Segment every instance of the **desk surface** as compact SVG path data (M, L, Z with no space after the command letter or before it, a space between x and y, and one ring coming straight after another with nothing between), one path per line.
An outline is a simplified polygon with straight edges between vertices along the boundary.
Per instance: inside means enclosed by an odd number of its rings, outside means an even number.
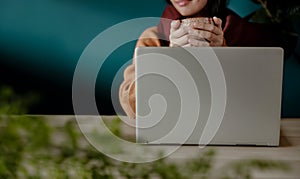
M255 159L265 159L270 160L281 161L287 163L290 167L290 171L275 171L269 172L257 171L253 174L254 178L288 178L299 179L300 177L300 119L294 118L285 118L281 120L281 128L280 147L258 147L244 146L240 147L232 146L209 146L204 148L211 149L215 150L216 154L214 161L214 167L213 167L216 171L221 168L228 163L240 160ZM179 162L186 160L192 159L203 152L198 146L183 146L169 156L168 155L168 160ZM62 124L66 120L74 119L74 116L46 116L46 118L52 120L49 120L51 124L58 125ZM121 129L122 134L127 136L134 135L134 129L126 125L122 125ZM79 116L78 118L86 120L100 118L96 116ZM108 121L112 120L116 118L116 116L104 116L101 118L105 121L108 120ZM156 146L163 150L166 146ZM85 123L91 126L95 125L93 124Z

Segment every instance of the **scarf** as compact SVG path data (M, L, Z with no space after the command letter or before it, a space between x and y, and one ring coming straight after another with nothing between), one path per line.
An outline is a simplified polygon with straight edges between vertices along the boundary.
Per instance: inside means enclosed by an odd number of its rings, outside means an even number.
M159 23L157 27L158 29L158 35L161 41L162 46L169 46L169 39L171 24L172 20L179 20L183 18L183 16L171 5L167 5L165 9L164 10Z

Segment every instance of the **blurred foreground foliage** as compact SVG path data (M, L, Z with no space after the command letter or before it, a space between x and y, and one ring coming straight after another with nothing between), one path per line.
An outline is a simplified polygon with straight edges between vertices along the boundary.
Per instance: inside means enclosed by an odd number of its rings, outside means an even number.
M77 124L75 120L69 120L60 127L51 126L44 117L23 115L26 112L28 107L36 98L32 96L17 96L12 89L5 87L0 90L0 178L10 179L11 178L28 178L33 179L44 178L55 179L66 178L85 179L94 178L159 178L213 178L252 178L251 174L253 170L288 170L288 165L277 161L256 159L250 160L243 160L228 164L219 172L212 171L214 161L215 151L206 149L203 153L193 159L175 163L164 158L154 162L141 164L122 162L114 160L106 156L89 145L82 145L80 140L84 137L79 131ZM115 121L108 124L113 133L120 136L120 119L116 118Z

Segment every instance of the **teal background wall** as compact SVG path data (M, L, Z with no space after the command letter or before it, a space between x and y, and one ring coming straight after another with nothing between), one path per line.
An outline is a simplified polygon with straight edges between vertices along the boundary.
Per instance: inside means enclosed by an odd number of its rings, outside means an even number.
M25 93L31 91L35 91L42 96L41 101L32 109L31 113L50 114L72 114L71 88L73 73L80 55L88 43L98 34L111 26L123 21L140 17L160 17L165 5L163 0L142 1L136 0L127 1L119 0L109 1L89 0L0 0L0 7L0 85L6 85L13 86L15 90L21 93ZM124 45L116 50L107 60L99 73L96 88L96 94L100 112L107 114L114 114L110 100L111 85L114 75L124 63L131 59L135 41ZM299 57L293 55L287 58L285 65L282 112L283 117L300 117L300 68ZM261 7L250 2L250 0L231 0L228 6L243 17L251 13ZM117 89L113 89L113 95L117 96Z
M21 0L0 0L0 53L1 57L0 70L0 74L1 84L12 86L19 92L24 93L31 91L35 91L41 94L42 98L40 103L33 108L32 113L72 113L71 89L73 73L81 53L93 38L106 29L120 22L134 18L143 17L151 17L160 16L165 5L165 2L161 0L153 0L149 3L137 0L126 1L120 0L109 1L91 0L29 0L25 1ZM114 112L110 103L110 86L115 72L125 63L132 58L135 42L131 42L117 49L108 59L99 73L99 78L97 81L97 96L101 110L105 113L110 114Z

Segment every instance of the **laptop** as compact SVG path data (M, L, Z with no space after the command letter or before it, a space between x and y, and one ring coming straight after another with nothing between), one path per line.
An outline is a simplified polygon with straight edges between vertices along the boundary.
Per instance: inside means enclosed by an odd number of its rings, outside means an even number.
M143 144L208 145L235 145L258 146L278 146L280 134L281 106L283 63L283 49L275 47L137 47L136 52L135 74L136 78L136 141Z

